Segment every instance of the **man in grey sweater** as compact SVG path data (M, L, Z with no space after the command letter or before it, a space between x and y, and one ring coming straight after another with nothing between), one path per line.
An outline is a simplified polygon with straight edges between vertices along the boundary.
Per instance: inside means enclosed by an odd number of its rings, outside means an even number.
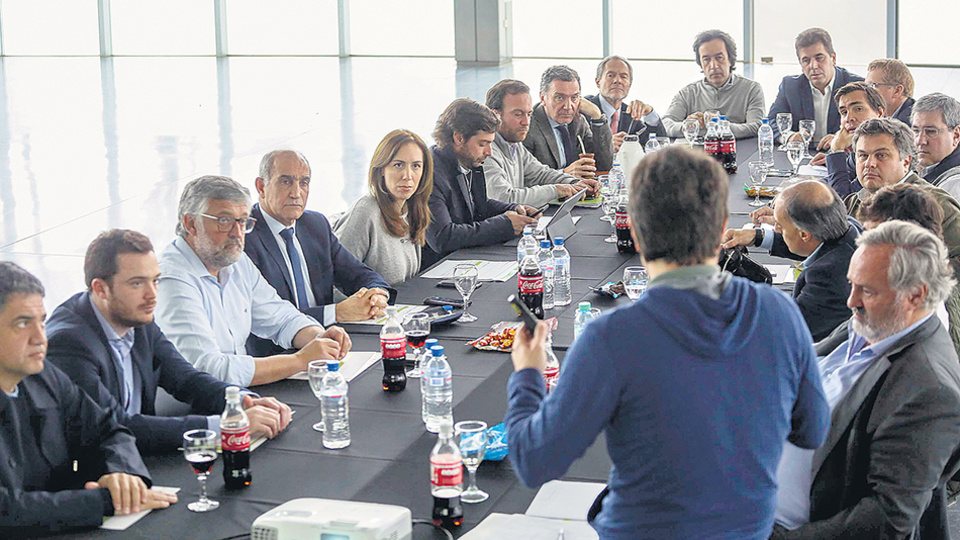
M730 35L720 30L707 30L697 35L693 47L697 63L701 66L705 78L687 85L676 94L662 120L668 135L672 137L681 137L684 119L697 119L702 130L711 119L704 112L714 110L726 116L733 134L737 138L756 137L765 109L763 91L759 83L733 74L736 58L736 45Z
M581 180L560 170L554 169L541 163L521 144L529 130L533 108L528 86L519 80L504 79L492 87L486 94L486 105L500 117L501 122L492 145L492 155L483 164L488 196L504 202L518 203L538 207L554 199L573 195L585 187L596 189L597 182L591 179Z

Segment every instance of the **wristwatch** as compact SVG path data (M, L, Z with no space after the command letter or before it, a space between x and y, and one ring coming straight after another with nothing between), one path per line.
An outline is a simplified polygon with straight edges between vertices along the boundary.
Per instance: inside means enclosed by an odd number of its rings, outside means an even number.
M755 227L755 237L753 243L754 247L761 247L764 236L764 232L762 227Z
M604 113L599 118L595 119L590 119L590 123L595 126L606 126L607 124L607 118Z

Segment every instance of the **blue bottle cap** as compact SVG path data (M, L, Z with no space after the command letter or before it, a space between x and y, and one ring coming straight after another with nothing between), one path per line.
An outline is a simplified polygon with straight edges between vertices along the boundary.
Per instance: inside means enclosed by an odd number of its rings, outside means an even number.
M556 246L560 246L564 245L564 238L562 237L555 237L554 239L554 243Z
M444 354L444 347L439 345L435 345L430 348L431 353L435 357L443 356Z
M550 246L550 241L545 239L544 239L540 241L540 247L542 248L546 248Z
M432 346L437 345L438 345L438 340L434 338L430 338L425 341L425 347L429 350Z
M444 305L443 308L444 311L449 313L453 311L453 306L449 305Z
M340 366L340 362L335 360L332 360L327 362L327 370L333 372L338 371Z

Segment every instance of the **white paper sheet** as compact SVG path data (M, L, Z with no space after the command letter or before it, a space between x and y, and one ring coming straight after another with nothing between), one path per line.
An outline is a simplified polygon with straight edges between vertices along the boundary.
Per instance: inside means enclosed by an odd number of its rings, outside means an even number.
M397 312L401 319L408 316L413 313L421 311L431 306L419 305L396 304ZM380 318L348 323L351 324L382 326L386 321L388 317L385 315Z
M788 283L795 283L796 279L793 265L788 265L769 264L764 266L773 274L773 284L778 285Z
M528 516L556 519L571 520L586 520L588 511L594 501L606 484L600 483L563 481L556 480L545 483L540 489L525 513Z
M473 529L460 538L467 540L557 540L559 534L562 530L564 540L598 540L598 535L586 521L571 521L548 519L516 514L506 514L492 513Z
M440 263L428 272L421 275L422 278L437 279L444 279L453 278L454 270L457 265L462 264L472 264L478 268L478 281L498 281L503 282L513 277L518 272L518 265L516 261L494 261L472 260L447 260Z
M808 165L801 165L798 169L798 175L809 175L813 176L826 177L828 174L827 168L824 166L815 166L807 164Z
M380 352L371 352L349 351L341 364L340 371L348 383L379 360L380 356ZM300 372L287 378L289 379L307 381L308 379L306 372Z
M114 516L106 518L100 526L101 529L121 531L125 530L145 516L153 510L146 510L139 513L121 516ZM180 487L173 487L153 486L153 489L167 493L175 494L180 491Z

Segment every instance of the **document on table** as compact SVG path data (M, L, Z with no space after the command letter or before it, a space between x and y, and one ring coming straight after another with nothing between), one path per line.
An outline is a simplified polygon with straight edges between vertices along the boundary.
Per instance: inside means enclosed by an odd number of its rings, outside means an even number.
M396 304L397 312L401 319L412 314L426 309L431 306L421 305ZM379 326L384 324L388 317L385 315L375 319L370 319L363 321L352 322L348 324L369 325L374 325Z
M435 279L448 279L454 277L454 270L457 265L464 264L472 264L478 269L478 281L496 281L503 282L508 280L514 276L518 270L518 263L515 261L495 261L473 260L444 260L429 271L420 276L424 278Z
M554 480L543 485L538 492L525 513L529 516L553 519L576 520L586 520L589 509L596 498L606 485L602 483L562 481Z
M798 169L798 175L805 175L822 177L826 177L828 174L827 168L824 166L817 166L806 164L808 165L801 165Z
M153 510L145 510L139 513L120 516L112 516L104 519L100 527L102 529L120 531L125 530L145 516ZM175 494L180 491L180 487L173 487L153 486L153 489L167 493Z
M347 382L351 382L356 377L378 361L380 358L380 352L370 352L350 351L341 362L340 372ZM306 372L300 372L289 377L290 380L300 380L307 381L308 379Z
M542 216L538 219L537 230L542 231L550 222L553 216ZM578 223L582 216L572 216L572 220L575 225Z
M598 533L585 521L571 521L542 518L519 514L508 514L492 513L473 529L460 538L467 540L557 540L562 530L564 540L598 540Z
M773 284L778 285L788 283L796 283L796 276L795 267L788 265L769 264L764 266L773 274Z

